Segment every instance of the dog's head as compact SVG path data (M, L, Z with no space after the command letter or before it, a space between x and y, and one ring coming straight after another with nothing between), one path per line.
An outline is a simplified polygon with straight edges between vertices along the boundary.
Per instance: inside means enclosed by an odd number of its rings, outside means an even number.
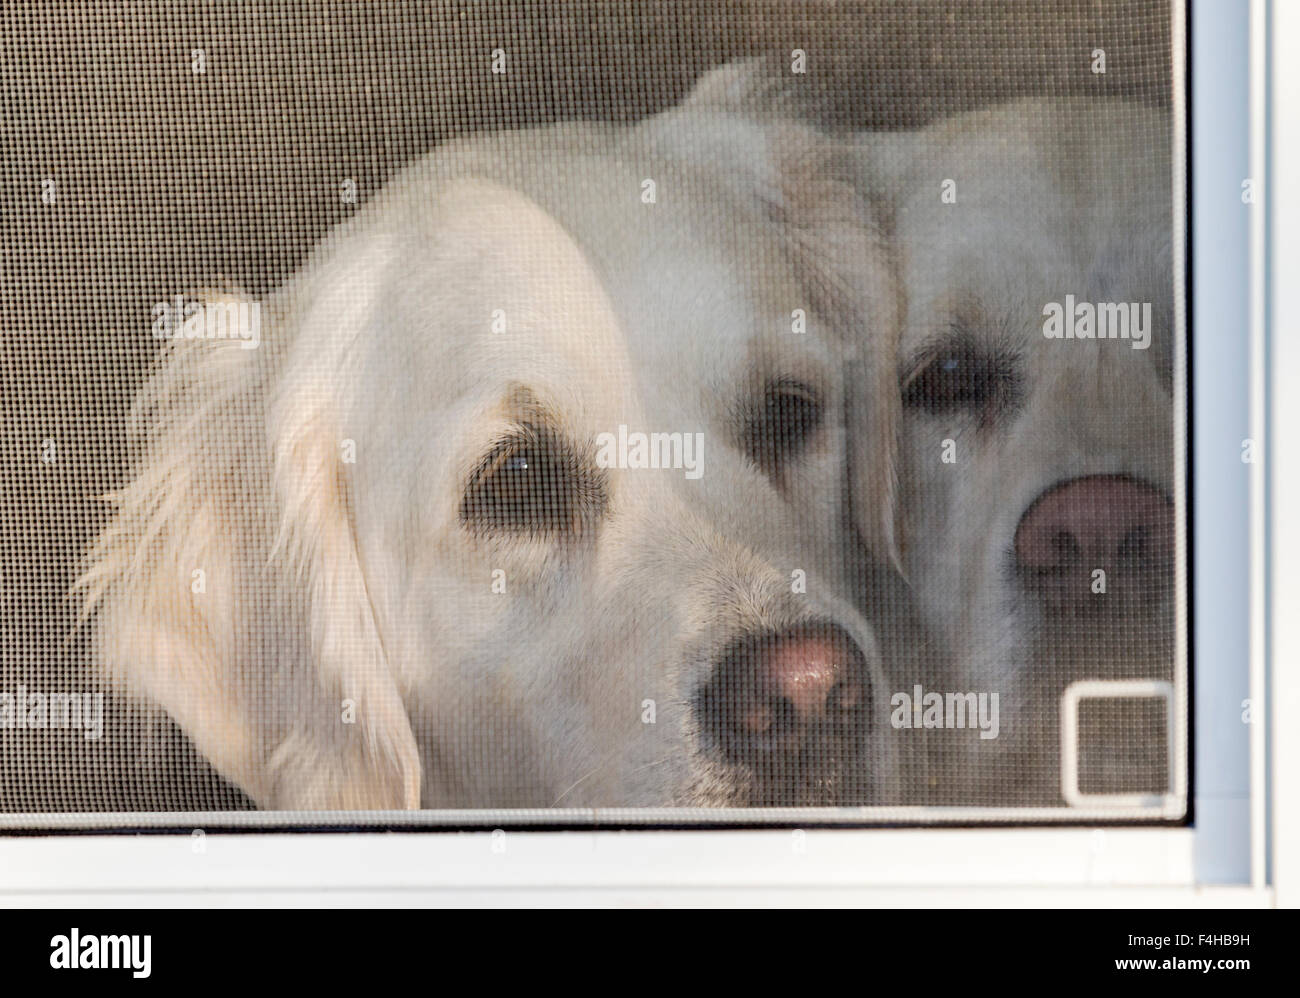
M302 273L264 305L260 348L200 340L177 343L139 402L140 465L82 583L95 609L96 657L140 694L165 707L219 769L266 807L563 806L863 803L878 798L882 769L879 656L869 629L844 598L846 380L837 300L869 315L878 274L833 274L774 204L694 166L673 170L674 149L652 133L600 155L574 155L572 129L504 136L442 151L409 170L316 251ZM798 190L847 199L833 207L860 259L879 250L846 185L799 185Z
M900 563L927 621L951 657L950 675L965 689L997 691L1022 732L1038 718L1054 718L1062 686L1074 679L1169 675L1172 662L1172 601L1174 589L1172 212L1169 121L1166 114L1124 102L1025 101L954 118L917 133L860 136L867 185L889 207L907 313L898 360L902 400L897 533ZM1052 738L1036 742L1035 771L1052 775ZM1007 745L1027 745L1004 720Z

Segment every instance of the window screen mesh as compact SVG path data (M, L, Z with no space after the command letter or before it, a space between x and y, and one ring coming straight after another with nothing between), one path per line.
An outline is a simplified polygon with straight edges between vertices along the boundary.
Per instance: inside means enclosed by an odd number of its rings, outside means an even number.
M1186 798L1182 453L1181 219L1177 10L1162 2L418 4L386 1L366 5L150 3L6 7L0 32L0 236L0 811L10 827L215 822L384 823L1181 819ZM1075 712L1074 744L1062 742L1064 710Z

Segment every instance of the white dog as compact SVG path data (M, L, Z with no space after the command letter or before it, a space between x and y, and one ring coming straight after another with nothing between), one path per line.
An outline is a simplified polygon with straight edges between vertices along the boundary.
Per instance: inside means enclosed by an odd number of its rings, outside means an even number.
M1059 802L1058 711L1063 687L1077 679L1172 676L1174 583L1173 320L1171 146L1168 114L1117 100L1025 100L953 118L913 134L861 134L857 141L865 188L878 198L891 223L907 313L898 364L903 407L895 556L933 638L928 662L917 659L917 681L942 689L1000 694L1000 737L987 742L944 731L944 744L968 749L942 766L940 796L992 803ZM1164 731L1130 732L1124 737L1136 750L1111 766L1097 788L1116 775L1162 784Z
M668 114L626 132L583 125L496 134L450 144L412 165L318 247L300 273L261 305L260 345L199 338L177 340L136 404L137 470L83 577L98 663L145 700L166 709L219 771L265 808L338 808L849 804L880 800L891 767L878 651L870 629L845 597L853 570L844 453L847 421L889 461L894 316L890 266L865 205L809 130L761 130L730 114ZM844 356L847 333L878 327L880 350ZM852 496L866 510L890 504L883 488Z

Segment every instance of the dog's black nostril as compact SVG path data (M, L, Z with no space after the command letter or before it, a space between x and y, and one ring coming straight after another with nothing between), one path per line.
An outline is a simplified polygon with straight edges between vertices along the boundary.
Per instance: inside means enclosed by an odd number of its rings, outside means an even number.
M770 703L768 704L756 704L743 712L740 723L740 729L737 733L740 737L751 736L760 737L770 734L776 725L776 712Z
M1117 552L1120 559L1133 560L1140 560L1146 557L1149 539L1149 530L1144 526L1137 526L1128 532L1123 538Z
M859 682L839 682L830 692L827 699L826 711L828 718L841 725L850 722L860 713L864 711L869 702L869 693Z
M1082 556L1082 550L1075 536L1066 529L1055 533L1052 538L1052 547L1057 557L1059 567L1063 567L1078 561Z
M797 731L799 726L799 718L794 703L789 699L782 697L777 697L774 704L774 720L771 731L774 735L779 736L788 735Z
M764 713L772 720L765 731L759 733L760 737L754 740L754 747L763 752L771 752L779 750L788 743L790 739L797 736L800 726L798 715L794 704L786 698L777 697L772 700Z

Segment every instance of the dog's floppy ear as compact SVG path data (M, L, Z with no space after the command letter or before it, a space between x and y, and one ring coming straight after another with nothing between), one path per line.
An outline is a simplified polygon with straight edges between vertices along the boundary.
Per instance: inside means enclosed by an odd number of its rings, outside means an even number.
M77 588L93 623L95 662L130 693L166 710L218 771L265 808L411 808L419 805L419 760L415 740L387 665L351 537L347 481L339 465L327 391L318 398L319 385L286 383L284 339L262 329L258 349L230 339L188 338L170 342L158 369L138 398L131 417L136 477L114 498L117 513L95 543Z
M331 725L327 732L307 730L293 734L304 743L282 745L275 760L277 773L294 772L291 782L322 786L322 796L330 797L329 781L341 778L349 789L338 802L345 806L418 808L420 796L420 759L414 735L383 644L356 541L342 412L348 404L356 365L380 283L372 267L382 265L382 256L360 267L349 258L338 273L323 267L312 285L297 292L307 305L295 321L298 328L268 410L268 428L274 455L273 483L278 519L271 560L286 567L296 589L305 591L313 678L326 693L326 708L336 716L344 703L353 711L353 725ZM331 774L309 750L325 733L340 774Z
M813 145L805 129L772 129L776 152L781 195L768 209L783 226L795 267L812 306L829 326L844 364L850 500L853 517L864 542L875 555L899 566L897 454L902 402L896 371L902 323L902 302L892 248L879 223L875 205L857 186L853 158L838 141L826 139Z

